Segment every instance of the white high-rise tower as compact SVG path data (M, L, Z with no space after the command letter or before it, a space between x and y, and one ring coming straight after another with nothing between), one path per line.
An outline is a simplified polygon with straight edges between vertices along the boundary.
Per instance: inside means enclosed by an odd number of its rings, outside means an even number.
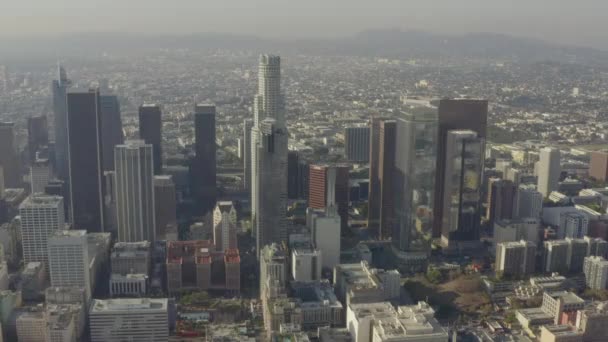
M256 238L258 254L264 246L273 242L280 242L286 238L287 165L287 131L285 123L284 105L280 87L280 56L262 55L259 62L258 83L258 91L254 100L254 120L251 132L251 170L252 220Z
M141 140L131 140L122 145L117 145L114 152L115 166L116 211L118 230L118 241L125 242L149 241L154 242L155 234L154 173L153 148L151 144L146 144Z
M42 262L48 266L47 240L55 231L65 229L63 197L57 196L50 196L39 194L30 195L19 207L19 213L21 217L21 231L22 237L23 257L25 264L32 262Z
M560 161L560 153L559 149L547 147L540 150L540 159L538 163L538 178L537 189L544 197L548 197L550 193L558 188L561 170Z

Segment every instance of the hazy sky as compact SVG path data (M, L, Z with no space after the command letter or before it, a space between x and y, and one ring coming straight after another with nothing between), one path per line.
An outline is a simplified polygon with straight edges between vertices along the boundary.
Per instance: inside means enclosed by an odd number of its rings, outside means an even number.
M92 32L107 31L161 33L219 32L252 34L269 37L322 37L350 35L366 29L393 28L410 29L444 33L491 32L538 38L556 42L592 46L608 47L608 0L249 0L0 0L0 36L52 34L67 32Z

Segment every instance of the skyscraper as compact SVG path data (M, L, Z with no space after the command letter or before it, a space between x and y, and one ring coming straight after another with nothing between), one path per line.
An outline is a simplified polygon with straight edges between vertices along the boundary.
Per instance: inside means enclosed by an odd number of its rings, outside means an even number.
M195 173L194 177L195 191L202 215L212 211L216 203L216 134L215 130L216 124L216 107L213 105L202 105L200 104L195 107L194 119L195 131Z
M104 232L104 212L103 203L104 193L102 163L103 159L102 154L101 112L100 108L99 93L96 89L87 91L75 91L67 93L67 123L69 154L69 184L72 222L75 229L83 229L89 232Z
M516 212L515 204L517 189L515 183L509 180L504 180L496 178L489 179L489 186L487 210L486 216L488 220L491 228L495 222L501 220L514 218L515 210Z
M20 179L19 162L15 146L15 140L14 123L6 123L0 122L0 166L2 166L4 171L4 180L6 188L16 188L20 187L21 183Z
M299 173L300 169L299 164L299 155L297 151L288 151L288 173L287 178L288 186L287 184L288 198L291 199L297 199L299 194L298 192L300 179L299 178Z
M177 213L176 204L176 189L172 177L168 175L160 175L154 177L154 196L156 219L156 235L157 239L166 239L167 226L173 225L177 225L176 211Z
M444 209L444 205L445 180L446 163L449 162L446 156L448 130L471 130L475 132L480 139L485 139L486 135L487 123L488 101L484 100L454 99L445 99L440 101L438 111L439 115L438 122L437 162L436 166L437 170L435 178L435 194L434 199L435 205L433 209L434 213L434 224L433 234L436 238L441 235L443 225Z
M41 116L37 116L29 117L27 121L28 135L28 159L30 163L34 163L36 160L36 152L44 146L48 145L49 140L47 118L43 115Z
M213 218L213 234L214 244L217 251L224 251L237 248L237 216L236 211L231 201L219 201L214 209Z
M515 216L522 218L540 218L541 216L543 202L543 198L541 193L537 191L535 185L520 185L517 191L516 198L516 202L517 208Z
M113 95L100 95L101 117L101 124L102 139L103 143L102 148L103 161L102 163L104 171L114 171L114 147L124 143L124 137L123 133L120 106L117 96Z
M134 140L115 147L115 168L116 213L118 228L118 241L125 242L149 241L154 243L156 235L154 193L153 147L141 140Z
M76 287L84 289L87 296L87 301L91 296L91 281L90 277L87 233L83 230L61 230L53 232L48 239L49 271L52 287Z
M65 229L63 198L58 196L49 196L37 194L38 195L32 195L22 202L19 208L19 214L21 217L21 231L22 237L23 257L25 264L32 262L42 262L48 266L47 242L49 237L55 231Z
M346 229L348 222L349 188L349 165L336 165L318 164L309 166L309 207L315 209L324 209L331 206L335 206L338 214L341 218L341 227Z
M60 65L58 65L58 78L52 82L52 87L54 122L55 160L55 167L57 174L61 180L67 181L69 178L69 158L68 135L68 119L67 96L67 90L70 86L71 82L67 77L65 69Z
M251 130L253 126L253 119L245 119L243 123L243 165L244 171L243 188L247 190L251 190L251 178L252 173L251 165L252 167L251 158Z
M351 127L346 127L344 131L344 140L345 156L348 161L355 162L368 162L370 155L370 127L366 125L358 125Z
M449 130L446 135L445 160L444 168L442 208L442 234L441 241L443 246L452 248L453 242L457 245L464 243L479 241L479 231L481 216L481 195L480 191L481 177L483 170L484 140L480 138L476 132L469 130Z
M162 173L162 129L161 110L160 106L152 104L145 104L139 107L139 135L140 139L144 140L146 144L150 144L153 146L154 166L154 174L158 175Z
M379 167L380 135L380 123L385 119L373 116L370 121L370 153L369 162L370 166L369 177L369 189L368 212L368 227L380 234L379 228L380 206L381 189L380 191Z
M561 170L560 161L560 153L559 149L547 147L540 150L540 159L538 162L538 180L537 189L545 198L548 197L551 192L558 189Z
M379 135L378 158L377 156L378 165L377 172L380 196L379 197L379 239L388 239L393 235L395 220L395 200L394 196L395 178L395 172L397 128L397 122L393 120L382 120L379 125Z
M433 234L433 197L435 189L435 174L437 131L437 114L435 110L427 113L420 112L413 114L408 114L403 118L397 121L395 154L394 161L394 173L388 173L384 170L386 180L381 182L387 184L381 187L382 191L387 191L394 195L394 211L395 221L392 233L392 241L394 246L401 251L429 253ZM393 184L388 180L391 176L395 177Z
M254 120L251 132L251 191L252 219L255 231L258 256L265 245L275 242L285 241L287 237L286 217L287 193L287 171L288 133L285 123L283 98L281 92L281 85L280 56L262 55L259 60L258 81L258 91L254 99Z

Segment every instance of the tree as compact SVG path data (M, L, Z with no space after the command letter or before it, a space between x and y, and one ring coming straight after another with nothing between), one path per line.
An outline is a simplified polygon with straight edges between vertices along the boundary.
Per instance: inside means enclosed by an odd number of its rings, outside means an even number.
M433 284L438 284L442 282L443 278L441 271L436 268L430 266L427 270L426 277L429 282Z

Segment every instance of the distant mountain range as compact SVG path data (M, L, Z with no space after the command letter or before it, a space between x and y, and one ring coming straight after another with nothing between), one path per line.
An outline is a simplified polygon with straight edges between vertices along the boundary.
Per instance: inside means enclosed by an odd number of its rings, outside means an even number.
M608 52L589 48L562 46L532 39L520 38L497 34L480 33L460 35L443 35L417 31L383 30L364 31L348 38L314 39L269 39L252 36L215 33L208 33L185 35L154 35L107 33L92 33L74 34L42 38L28 38L16 39L0 38L0 46L9 47L0 49L0 58L23 58L27 56L35 58L90 55L102 52L140 52L160 48L228 49L291 54L360 56L394 58L462 59L466 58L477 59L512 60L527 62L546 60L598 65L608 65Z

